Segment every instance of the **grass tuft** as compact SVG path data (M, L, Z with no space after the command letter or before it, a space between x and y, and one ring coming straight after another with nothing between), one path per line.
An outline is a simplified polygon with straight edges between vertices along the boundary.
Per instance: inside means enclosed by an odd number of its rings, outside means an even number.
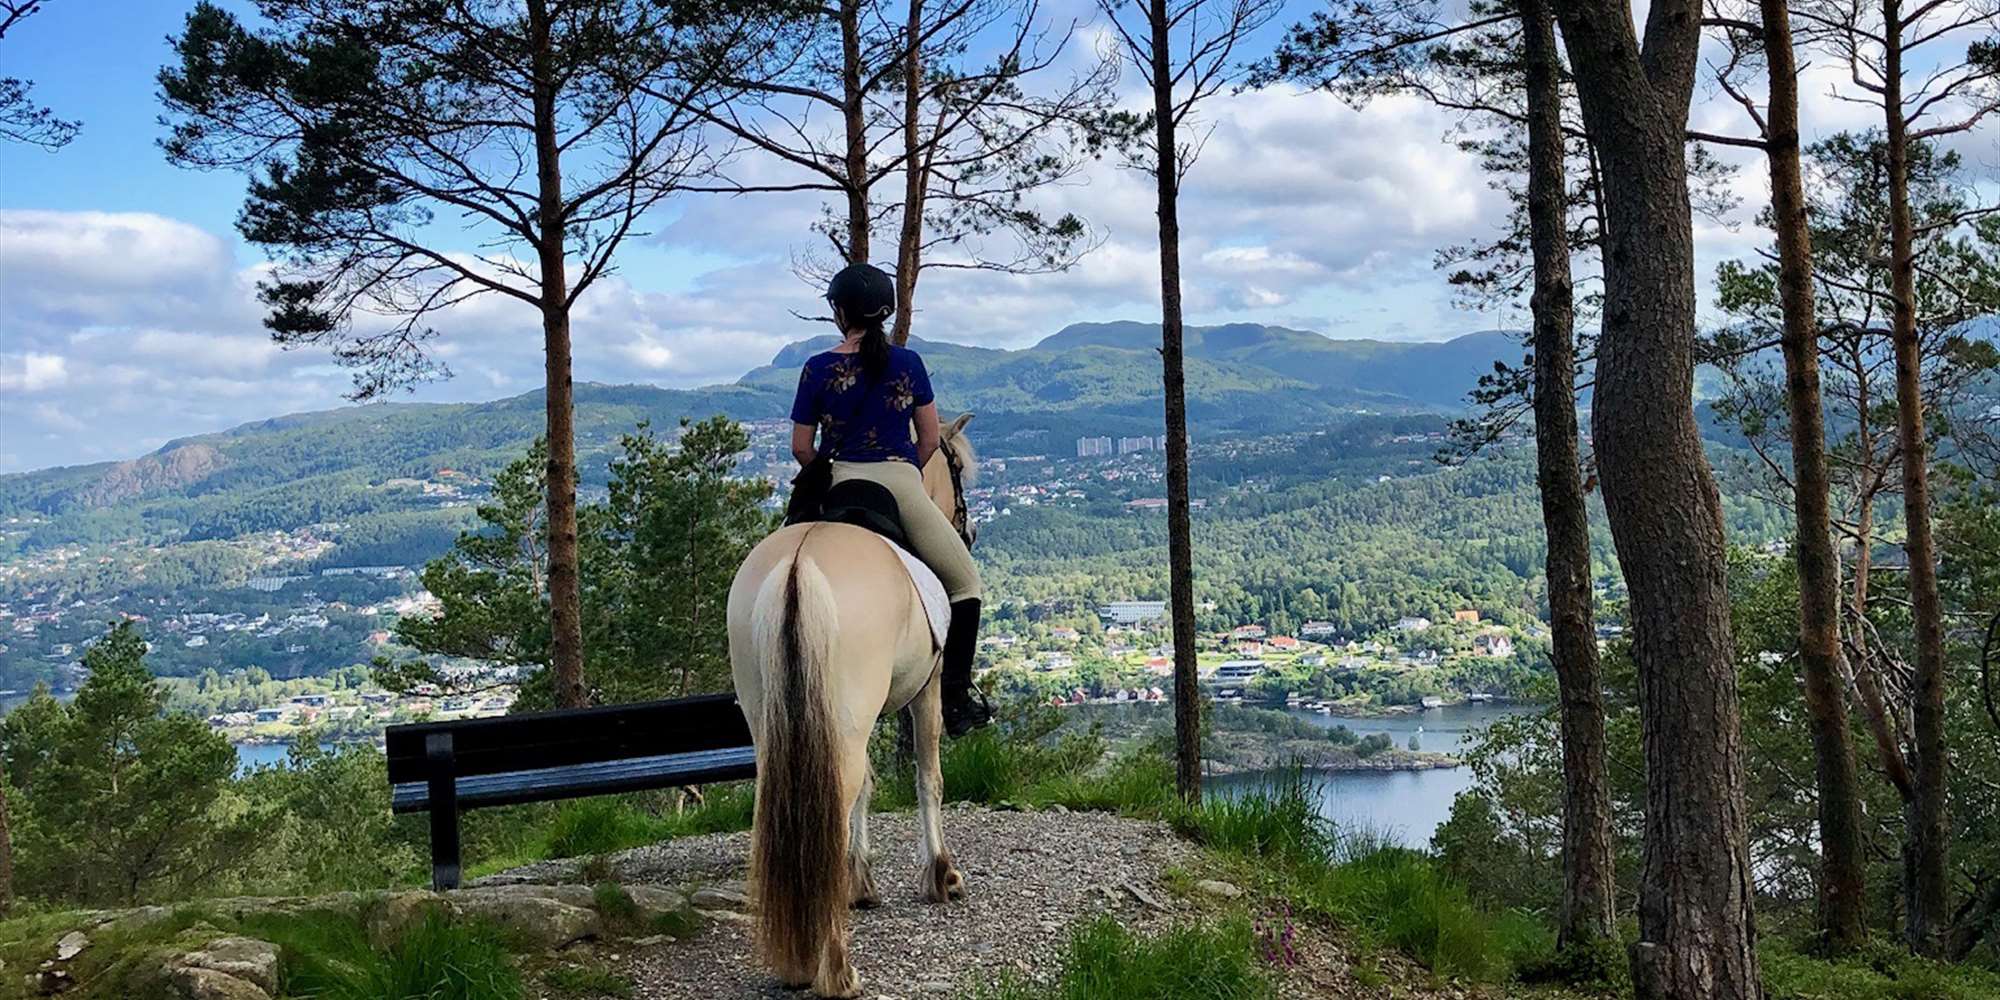
M629 978L597 966L563 965L547 969L542 977L545 984L566 993L590 997L628 998L633 996L634 986Z
M1177 803L1172 763L1163 756L1147 753L1136 753L1119 757L1102 770L1053 776L1031 788L1024 797L1038 806L1060 805L1075 810L1112 812L1150 818L1166 815Z
M568 858L607 854L664 840L671 836L671 826L667 821L635 807L620 797L583 798L564 803L558 809L545 838L543 852L546 858Z
M359 920L328 915L270 916L245 920L245 930L281 948L281 995L319 1000L523 1000L525 988L500 934L486 925L431 917L408 930L385 953L373 949Z
M593 887L593 904L600 917L611 930L624 931L640 925L643 920L642 910L630 894L617 884L608 882L601 882Z
M1151 937L1136 934L1105 915L1083 924L1072 932L1056 983L1042 987L1012 976L973 990L975 1000L1187 1000L1263 1000L1274 995L1273 986L1257 954L1255 935L1248 920L1236 918L1208 926L1182 926Z
M1282 863L1322 868L1333 861L1337 840L1332 823L1320 814L1317 790L1300 767L1291 767L1276 774L1264 785L1237 795L1208 797L1197 807L1180 811L1173 820L1182 833L1215 850Z

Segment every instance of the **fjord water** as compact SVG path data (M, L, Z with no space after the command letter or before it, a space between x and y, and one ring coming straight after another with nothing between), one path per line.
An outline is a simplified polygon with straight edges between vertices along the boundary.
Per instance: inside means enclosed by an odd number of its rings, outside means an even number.
M1462 767L1411 771L1308 771L1307 778L1319 797L1321 812L1343 829L1372 832L1401 845L1417 848L1427 847L1434 830L1448 818L1455 797L1475 784L1471 768ZM1532 706L1480 704L1462 704L1384 718L1343 718L1294 709L1290 714L1325 728L1341 724L1360 736L1386 732L1398 748L1405 747L1415 734L1423 751L1456 754L1470 747L1480 729L1497 719L1540 710ZM1237 794L1266 785L1276 776L1275 772L1255 771L1211 778L1210 789L1221 794Z
M1425 847L1436 828L1448 818L1454 798L1474 784L1469 767L1407 771L1312 771L1307 777L1319 795L1322 813L1344 829L1367 830L1409 847ZM1398 748L1406 747L1414 734L1422 750L1453 755L1470 747L1478 730L1496 719L1539 710L1533 706L1460 704L1412 714L1377 718L1347 718L1294 709L1289 714L1321 727L1344 726L1360 736L1386 732ZM284 764L290 747L283 743L237 745L240 769ZM1211 789L1225 795L1261 787L1276 775L1272 772L1257 771L1210 778Z

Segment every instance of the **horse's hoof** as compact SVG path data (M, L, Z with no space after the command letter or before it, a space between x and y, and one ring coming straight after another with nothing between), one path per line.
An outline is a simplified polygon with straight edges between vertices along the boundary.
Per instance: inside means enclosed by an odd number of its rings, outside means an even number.
M882 906L882 900L879 895L871 892L854 899L851 904L851 908L859 910L871 910Z
M926 902L941 903L965 898L965 882L961 871L946 863L935 866L928 874L923 887L922 895Z

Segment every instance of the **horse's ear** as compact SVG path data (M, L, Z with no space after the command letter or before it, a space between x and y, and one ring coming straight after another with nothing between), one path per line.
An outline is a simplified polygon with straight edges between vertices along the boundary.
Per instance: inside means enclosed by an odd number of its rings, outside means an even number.
M965 427L975 415L969 411L959 415L949 426L946 436L952 436L962 433Z

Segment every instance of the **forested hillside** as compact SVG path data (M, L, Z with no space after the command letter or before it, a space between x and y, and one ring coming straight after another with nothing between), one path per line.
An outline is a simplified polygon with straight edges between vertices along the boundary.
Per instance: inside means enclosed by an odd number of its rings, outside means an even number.
M286 416L173 443L139 460L0 477L0 599L54 618L0 651L0 688L50 677L114 612L181 621L191 615L273 615L276 623L158 652L155 668L178 675L258 666L280 677L309 676L369 660L398 602L420 594L411 575L471 527L500 470L526 453L543 420L539 392L477 405L381 404ZM1236 325L1195 330L1189 389L1195 432L1196 541L1205 562L1198 581L1209 625L1325 619L1356 630L1473 605L1521 622L1545 615L1533 463L1521 439L1512 436L1460 468L1439 465L1450 421L1469 386L1513 347L1510 336L1491 332L1428 345L1335 340L1281 328ZM977 411L973 435L992 464L974 502L986 523L979 554L1002 605L1025 611L1120 599L1160 599L1167 593L1164 518L1127 505L1162 493L1159 453L1074 459L1078 437L1153 437L1161 416L1144 323L1076 324L1023 351L919 343L946 408ZM825 344L796 343L734 385L682 391L645 386L578 386L577 430L584 492L600 496L623 433L719 414L748 422L751 442L737 473L783 477L786 419L796 363ZM1731 525L1739 541L1761 543L1784 534L1774 507L1731 499ZM1593 577L1615 593L1617 571L1597 511ZM1718 460L1742 464L1728 444L1715 443ZM382 575L323 575L380 566ZM300 612L311 627L281 624Z

